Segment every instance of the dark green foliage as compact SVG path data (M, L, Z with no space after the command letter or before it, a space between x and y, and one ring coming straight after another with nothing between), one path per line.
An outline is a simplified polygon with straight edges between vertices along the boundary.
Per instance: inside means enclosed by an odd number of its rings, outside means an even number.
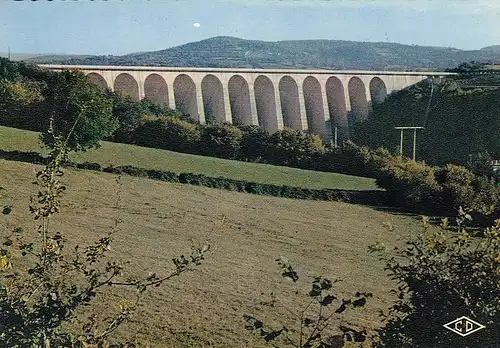
M138 102L133 101L130 97L121 95L115 92L107 91L107 97L112 100L113 115L118 121L119 125L113 134L112 140L118 142L129 143L133 142L134 132L140 124L142 119L144 110Z
M89 83L83 73L78 71L63 71L50 80L46 96L46 103L53 122L53 134L65 138L70 134L67 144L69 151L84 151L89 148L97 147L100 140L110 136L118 128L118 121L113 117L112 108L112 102L95 86ZM41 137L45 146L53 149L54 145L51 141L52 136L44 132Z
M346 142L343 146L326 152L324 156L329 159L330 166L328 170L344 172L354 175L375 177L378 185L386 190L391 206L425 214L453 216L460 207L467 209L475 217L474 221L482 225L490 223L496 218L500 217L500 188L488 177L476 175L464 167L453 165L447 165L443 167L433 167L421 162L417 162L391 154L382 148L374 151L365 147Z
M142 99L138 104L145 115L153 115L158 117L163 116L181 117L181 115L178 111L171 109L168 107L153 103L153 102L147 99Z
M268 159L267 151L269 144L270 134L262 128L253 124L252 126L246 126L239 128L242 130L242 134L240 152L239 156L241 160L253 162L266 162Z
M485 152L473 154L470 154L467 162L465 166L475 174L480 176L493 177L493 169L491 163L493 159L487 151Z
M427 80L389 96L383 104L374 105L373 116L367 121L357 126L353 139L356 143L376 148L382 146L395 152L399 149L400 133L393 127L400 126L422 126L426 129L417 133L417 158L434 165L444 165L448 163L466 165L470 155L488 152L493 159L500 158L500 119L497 114L500 107L500 88L476 88L472 86L490 84L500 86L500 75L496 74L494 81L484 81L486 77L447 77L443 79ZM412 153L413 131L405 131L405 139L403 147L403 153L409 157Z
M19 64L8 59L0 57L0 79L10 81L17 81L23 78L19 68Z
M144 120L140 126L135 130L134 140L137 145L149 147L159 148L188 153L198 153L199 151L201 133L199 125L188 122L175 117L164 117L148 119Z
M390 277L398 282L398 289L394 291L399 299L384 316L386 325L379 331L380 341L375 347L422 348L463 347L477 347L492 348L497 347L500 339L500 248L500 227L498 223L484 231L481 238L473 238L464 227L464 223L471 218L463 210L458 217L459 225L458 231L454 232L448 231L448 219L443 219L442 224L443 230L427 230L428 224L424 218L425 231L409 241L406 248L392 250L390 256L381 245L372 246L371 251L380 253ZM446 329L443 325L465 316L487 327L466 337L463 337Z
M158 118L169 116L179 118L180 114L176 111L166 107L158 105L146 99L144 99L139 102L134 101L128 96L124 96L115 92L108 91L107 95L113 102L113 115L119 122L119 127L114 133L112 139L113 141L125 143L135 143L137 135L136 132L138 128L146 122L144 118L146 117L146 120L152 120L151 116L155 116Z
M167 171L157 170L151 170L151 169L146 171L148 177L152 179L163 181L172 182L178 182L178 177L176 173Z
M37 152L30 152L12 151L8 151L0 150L0 158L7 160L23 162L31 163L36 164L47 164L48 159L42 156Z
M102 94L98 88L88 82L84 74L76 71L66 71L58 72L42 70L35 66L17 62L11 62L2 58L0 62L1 77L0 82L0 124L44 132L49 126L49 122L53 119L53 126L52 130L56 136L63 136L72 133L67 145L70 150L81 151L97 146L99 141L110 136L119 125L112 113L112 101ZM50 148L54 146L51 142L52 136L44 133L41 138L45 145Z
M459 73L466 73L475 72L479 71L486 70L486 64L481 62L472 61L470 62L466 62L459 64L457 68L449 69L447 69L447 71Z
M223 158L232 159L237 159L240 153L242 134L241 129L226 123L222 124L214 123L212 124L207 124L201 128L200 147L200 153L205 155Z
M80 169L84 169L97 171L101 171L102 169L101 165L99 163L83 162L84 163L80 163L76 164L76 168Z
M43 85L34 81L25 79L18 81L0 80L0 124L9 127L21 128L33 130L37 130L41 125L46 123L48 120L37 112L44 100L43 93Z
M296 167L306 167L310 162L313 155L317 150L311 137L298 130L280 130L271 135L269 139L268 152L267 156L270 162L274 164Z
M448 207L447 215L452 215L456 213L456 208L461 206L464 207L469 206L471 209L474 202L475 190L472 184L475 179L475 175L465 168L449 164L435 171L435 178L437 183L440 187L440 201L438 203L443 211Z
M394 158L392 162L382 169L377 179L377 184L387 190L391 198L391 202L396 206L403 206L411 209L415 211L424 210L434 205L433 201L437 194L439 187L434 176L434 168L427 166L423 163L398 158Z

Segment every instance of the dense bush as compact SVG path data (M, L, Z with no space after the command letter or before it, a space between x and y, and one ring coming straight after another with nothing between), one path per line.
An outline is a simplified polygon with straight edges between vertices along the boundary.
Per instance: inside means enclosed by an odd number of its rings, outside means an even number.
M465 166L475 174L481 176L492 177L494 173L493 172L493 167L490 165L493 159L489 152L485 151L485 152L473 154L470 154L467 162Z
M439 188L434 175L434 168L428 166L423 163L403 159L395 157L392 162L382 169L376 181L378 185L384 188L388 191L391 198L391 202L396 206L403 206L415 209L432 207L433 201Z
M199 125L188 122L175 117L152 117L144 119L142 123L137 129L135 133L135 143L142 146L166 149L176 151L190 153L198 153L200 142L201 133Z
M118 120L119 126L110 139L117 142L129 143L133 142L134 134L135 131L140 124L144 111L140 104L134 101L129 96L123 96L114 92L108 91L107 96L112 100L113 110L112 108L113 116Z
M269 144L269 133L262 128L255 125L240 127L242 134L240 151L239 155L239 159L246 161L255 162L265 162L268 160L267 155L267 151Z
M278 131L272 134L269 139L268 152L267 156L270 162L274 164L296 167L306 167L309 165L314 154L323 150L322 146L318 146L317 139L298 130L287 129Z
M148 119L148 116L163 117L170 116L176 118L180 118L180 113L167 107L156 104L146 99L136 102L129 97L115 92L107 91L107 97L111 99L113 103L113 115L118 120L119 126L112 136L111 140L118 142L129 143L134 143L136 135L135 133L139 126L143 124L144 118ZM149 119L154 119L154 117L149 117Z
M80 169L84 169L97 171L101 171L102 169L101 165L99 163L83 162L84 163L80 163L76 164L76 168Z
M35 66L2 59L0 63L0 124L7 126L25 128L42 132L41 141L49 148L53 148L52 137L45 132L52 121L51 130L56 136L66 137L71 134L67 141L67 145L70 150L81 151L97 146L99 141L110 136L119 125L112 113L112 102L95 86L90 83L82 72L65 70L60 72L42 70Z
M468 205L473 204L474 200L475 191L472 184L475 179L475 175L466 168L449 164L439 169L435 172L435 177L437 182L440 187L440 202L438 202L445 212L447 206L448 208L448 214L452 215L456 213L456 207L464 207Z
M347 141L342 147L328 151L321 157L329 159L324 167L329 171L336 171L356 175L375 177L378 185L386 190L389 196L389 201L392 206L427 214L454 216L460 207L468 210L475 217L475 221L482 224L489 223L500 216L500 189L491 178L481 175L476 175L466 168L454 165L449 165L442 167L435 167L429 166L422 162L417 162L398 156L392 155L385 149L371 150L366 147L356 145ZM321 163L321 159L316 162Z
M0 125L11 127L28 129L33 130L37 130L48 120L41 118L36 111L42 101L43 103L42 86L38 83L30 80L18 81L10 81L0 79Z
M223 124L213 123L201 127L200 148L200 153L205 155L230 159L235 159L239 157L241 145L242 131L238 128L229 124Z

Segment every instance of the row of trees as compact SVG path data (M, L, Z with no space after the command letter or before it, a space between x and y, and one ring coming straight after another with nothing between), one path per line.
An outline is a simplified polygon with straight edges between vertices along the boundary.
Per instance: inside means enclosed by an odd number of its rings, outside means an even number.
M68 134L78 118L68 145L72 150L81 151L98 145L98 141L102 139L170 150L226 158L302 167L307 166L313 154L325 151L320 137L307 135L298 131L286 130L270 135L258 126L239 127L228 124L216 124L200 125L193 122L176 111L155 104L147 100L137 102L121 95L110 91L103 93L89 82L82 73L75 71L66 71L60 72L44 71L32 66L0 59L0 124L8 126L44 132L49 126L49 122L53 119L53 127L56 134ZM51 137L42 136L43 142L50 147Z
M60 135L67 135L72 130L68 145L72 150L81 151L98 145L99 140L105 139L123 141L131 141L127 137L131 131L137 127L143 115L171 115L180 116L177 112L154 104L146 100L135 102L116 93L109 91L102 93L97 87L90 83L82 72L74 71L57 72L42 70L35 66L19 62L13 62L0 57L0 125L45 132L49 127L49 123L52 119L54 132ZM51 146L49 137L43 136L44 144Z

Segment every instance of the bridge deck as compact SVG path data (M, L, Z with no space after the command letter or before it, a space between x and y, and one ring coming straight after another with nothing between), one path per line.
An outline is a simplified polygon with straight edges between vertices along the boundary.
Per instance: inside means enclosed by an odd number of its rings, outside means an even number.
M338 70L316 69L262 69L240 68L209 68L187 67L158 67L136 66L116 66L82 65L63 65L39 64L40 67L50 69L75 69L82 70L107 71L111 70L120 71L157 71L180 72L213 72L242 73L294 74L301 74L356 75L394 75L417 76L438 76L457 75L457 73L443 72L430 72L400 71L380 71L358 70Z

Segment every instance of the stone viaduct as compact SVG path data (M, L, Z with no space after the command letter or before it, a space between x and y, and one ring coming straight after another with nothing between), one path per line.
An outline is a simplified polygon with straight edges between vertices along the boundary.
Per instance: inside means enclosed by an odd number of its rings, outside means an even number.
M354 123L367 119L370 115L372 104L381 103L391 93L405 88L432 76L439 77L449 74L440 72L341 71L328 70L249 69L117 66L40 65L40 67L54 70L71 69L81 70L88 76L89 80L103 90L107 88L125 94L138 101L144 98L187 114L201 123L215 121L249 125L259 125L270 132L288 128L318 134L327 140L332 139L332 130L337 127L339 140L347 139Z

